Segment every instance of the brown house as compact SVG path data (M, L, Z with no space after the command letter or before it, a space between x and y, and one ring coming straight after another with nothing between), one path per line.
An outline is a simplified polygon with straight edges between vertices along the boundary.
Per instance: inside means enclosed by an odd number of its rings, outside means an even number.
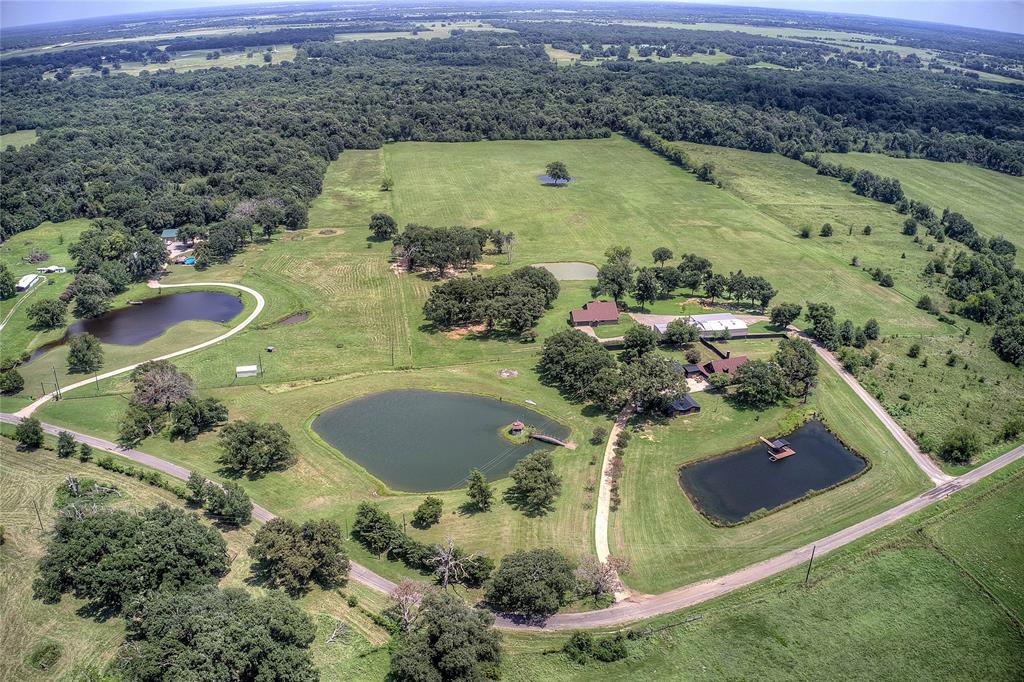
M578 309L573 309L570 313L570 323L574 326L592 326L602 324L614 324L618 322L619 318L619 312L614 302L598 301L592 301Z
M747 356L737 356L724 359L719 359L706 363L700 368L705 377L715 373L724 373L730 375L734 375L737 369L748 362Z

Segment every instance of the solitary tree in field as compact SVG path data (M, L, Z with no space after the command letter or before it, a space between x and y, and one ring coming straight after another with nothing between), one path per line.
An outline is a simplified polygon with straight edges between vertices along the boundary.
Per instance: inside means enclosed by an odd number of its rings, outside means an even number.
M69 372L74 373L92 372L97 370L103 365L103 351L98 339L91 334L83 333L71 337L68 346L67 362Z
M388 214L384 213L376 213L371 216L369 228L375 239L382 241L393 239L398 234L398 227L394 218Z
M673 252L668 247L658 247L652 253L652 259L660 265L672 259L673 257Z
M484 475L479 469L472 469L469 475L468 482L468 496L473 505L480 511L486 511L490 509L493 496L493 491L488 484Z
M564 162L558 161L550 162L546 167L546 173L551 180L556 184L567 182L571 179L569 172Z
M389 191L393 188L394 184L393 178L389 175L385 175L381 182L381 191Z

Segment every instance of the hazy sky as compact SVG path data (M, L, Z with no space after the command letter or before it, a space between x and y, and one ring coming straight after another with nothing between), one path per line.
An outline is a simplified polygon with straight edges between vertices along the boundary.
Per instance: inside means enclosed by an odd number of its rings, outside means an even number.
M703 0L715 4L842 12L914 19L1024 33L1024 0L753 0ZM148 11L234 5L280 4L283 0L0 0L0 26L10 26ZM306 0L285 0L297 4Z

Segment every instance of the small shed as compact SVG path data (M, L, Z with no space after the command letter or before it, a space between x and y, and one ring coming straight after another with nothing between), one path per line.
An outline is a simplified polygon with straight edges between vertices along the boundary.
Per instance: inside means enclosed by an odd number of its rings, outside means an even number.
M236 378L242 378L258 376L259 372L259 368L258 365L245 365L236 367Z
M510 433L513 435L518 435L522 433L525 428L525 424L521 421L517 420L511 424Z
M23 291L28 289L37 283L40 279L39 275L35 274L26 274L20 278L16 284L15 289L17 291Z
M160 236L163 241L168 244L172 244L178 241L178 229L174 228L166 229L162 231Z
M694 414L699 413L701 409L699 405L688 393L678 399L673 401L665 410L670 416Z
M53 265L49 266L37 268L38 274L65 273L67 269L63 266Z

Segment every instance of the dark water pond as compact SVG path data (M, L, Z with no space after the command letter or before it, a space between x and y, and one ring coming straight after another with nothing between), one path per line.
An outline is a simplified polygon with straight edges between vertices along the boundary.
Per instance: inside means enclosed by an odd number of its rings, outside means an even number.
M815 490L822 490L852 477L866 467L866 462L847 448L817 420L813 420L785 437L796 451L794 455L775 462L770 461L764 444L760 443L747 449L702 461L683 467L680 473L680 484L701 512L723 524L735 524L759 509L771 510Z
M569 436L569 429L537 412L517 405L476 395L422 390L402 390L379 393L346 402L326 410L314 419L311 427L325 441L362 466L393 489L412 492L436 491L461 487L471 467L480 468L491 481L505 476L517 461L531 453L551 446L532 440L522 445L515 445L500 436L500 430L518 419L542 432L563 439Z
M534 264L533 267L541 268L550 272L556 279L561 281L590 280L597 279L598 273L597 267L590 263L582 262L559 262L555 263L542 263Z
M195 320L226 322L238 315L244 308L242 300L236 296L221 292L197 291L157 296L146 299L140 304L115 309L95 318L78 320L68 327L61 338L44 344L33 351L31 358L33 360L56 347L64 344L71 336L86 332L95 336L103 343L134 346L142 344L159 336L172 326L181 322Z

